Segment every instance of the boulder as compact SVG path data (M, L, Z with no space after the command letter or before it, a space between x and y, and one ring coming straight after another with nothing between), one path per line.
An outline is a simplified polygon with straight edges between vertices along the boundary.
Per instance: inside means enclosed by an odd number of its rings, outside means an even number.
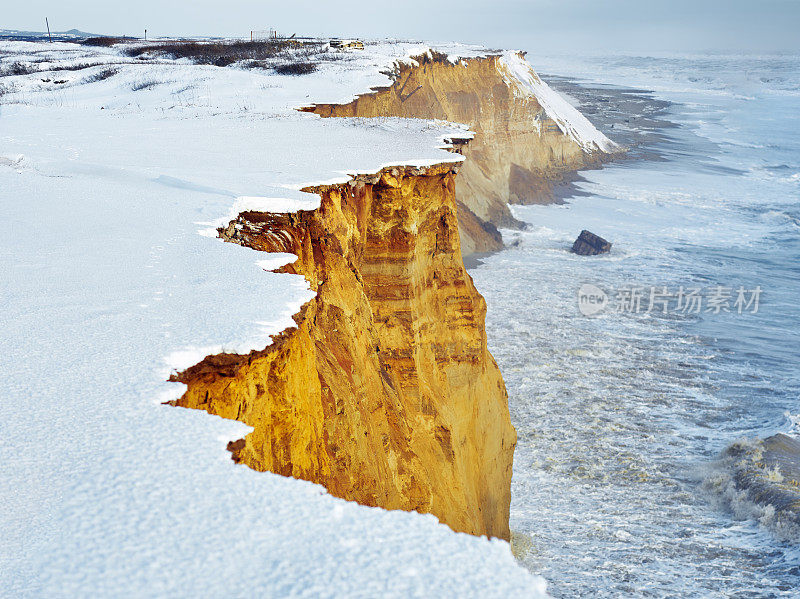
M612 244L606 240L586 230L582 230L579 236L574 243L571 249L572 252L584 256L595 255L609 252L611 248Z

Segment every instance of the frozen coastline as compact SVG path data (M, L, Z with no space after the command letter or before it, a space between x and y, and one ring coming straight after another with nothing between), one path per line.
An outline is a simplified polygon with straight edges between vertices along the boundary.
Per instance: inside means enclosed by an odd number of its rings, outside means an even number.
M465 129L434 122L387 119L366 124L351 120L327 121L293 111L317 91L339 100L385 79L374 65L331 65L306 79L185 64L140 64L73 44L1 44L4 61L78 62L93 59L119 69L112 77L86 80L107 66L63 71L64 85L38 74L3 78L6 93L0 106L2 218L11 228L1 247L10 265L3 283L3 325L10 347L0 358L11 382L3 424L2 475L4 548L0 557L0 589L18 597L95 592L106 596L243 595L255 589L278 596L411 596L431 593L490 596L543 593L544 583L515 562L508 543L454 533L431 516L369 508L331 497L319 486L235 465L224 445L247 432L242 424L160 404L180 388L165 382L172 368L184 366L213 350L248 351L284 328L310 291L302 277L263 272L263 255L201 234L234 207L237 197L261 197L260 205L315 207L319 198L299 191L304 185L348 180L353 173L375 172L385 165L454 162L461 158L443 149L443 138Z

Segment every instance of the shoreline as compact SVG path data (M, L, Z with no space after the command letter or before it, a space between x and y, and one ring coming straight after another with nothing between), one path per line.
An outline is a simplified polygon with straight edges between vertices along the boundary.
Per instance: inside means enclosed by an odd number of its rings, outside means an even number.
M740 435L765 437L789 426L782 386L765 387L766 380L778 381L783 369L770 376L766 362L776 354L768 352L756 365L739 368L742 349L735 339L717 341L713 332L726 333L741 324L745 343L750 323L738 320L705 329L676 319L601 318L593 320L575 319L574 294L579 282L601 281L617 289L633 282L678 284L699 281L754 284L784 270L770 261L756 273L749 270L777 233L791 239L796 232L777 218L796 214L796 209L754 194L762 202L749 205L745 192L763 187L766 175L748 176L746 167L755 157L747 136L724 141L729 121L711 119L739 99L719 98L711 90L709 105L699 108L679 94L670 95L658 118L675 122L648 132L652 145L642 144L633 154L646 160L621 161L596 173L584 173L593 198L574 197L569 208L523 207L513 213L531 223L528 231L515 234L521 244L472 274L490 306L487 328L492 349L507 380L514 423L520 435L513 482L512 535L531 532L533 549L524 559L531 570L549 578L554 596L631 594L640 589L695 596L751 588L758 594L796 579L796 552L774 536L776 525L789 532L793 513L781 514L777 504L755 507L741 490L763 483L754 493L786 502L785 488L776 488L775 464L797 459L797 450L771 449L762 462L722 473L720 480L734 483L728 506L709 496L701 486L719 452ZM608 258L584 259L567 254L568 234L584 225L602 235L605 222L615 246ZM796 172L796 162L777 158L768 164L785 165L774 179ZM774 314L764 314L765 334L781 323ZM746 239L726 239L724 231L729 227L747 234ZM797 480L797 475L781 471L784 487ZM607 130L595 113L597 126L613 137L616 127ZM740 398L726 392L724 383L741 391ZM685 582L671 576L675 570L687 573ZM731 378L742 372L749 376L744 382ZM750 403L743 395L749 389L756 393ZM749 114L742 109L733 124ZM604 109L613 117L619 106ZM748 159L739 170L738 158ZM714 578L723 569L731 574Z
M654 97L654 92L643 89L581 81L570 77L542 74L542 78L556 91L577 103L576 108L589 117L597 128L627 150L613 155L607 160L596 166L576 170L564 174L562 180L552 184L553 197L551 201L528 202L524 204L509 204L510 209L514 205L563 205L573 198L591 196L578 186L587 180L582 173L603 169L627 163L648 161L657 162L669 160L665 154L646 148L669 140L663 131L676 128L680 125L666 119L667 113L674 103ZM500 228L501 234L505 231L502 248L486 252L474 252L463 257L465 268L470 271L483 264L486 258L514 247L517 241L508 235L526 230L527 224L523 223L523 228Z

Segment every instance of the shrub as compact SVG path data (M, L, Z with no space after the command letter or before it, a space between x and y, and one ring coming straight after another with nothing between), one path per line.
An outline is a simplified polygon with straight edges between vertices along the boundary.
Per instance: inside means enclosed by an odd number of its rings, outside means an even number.
M446 54L433 49L430 49L429 51L423 54L410 57L421 65L434 63L445 64L449 64L449 56Z
M46 70L53 71L76 71L97 66L104 63L78 63L70 65L56 65L49 68Z
M163 82L153 79L147 79L138 81L133 84L131 89L134 91L138 91L152 88L158 85Z
M221 67L227 66L237 61L237 59L232 56L224 55L210 60L210 64Z
M293 40L271 39L262 41L217 41L213 42L187 41L176 41L152 44L140 45L126 49L125 53L132 57L141 57L148 54L162 55L175 59L187 58L198 64L206 64L218 66L227 66L236 62L248 61L245 66L252 68L265 66L258 61L277 58L295 61L300 58L306 58L321 51L324 46L321 42L306 42L301 44Z
M431 58L432 62L445 63L449 63L449 56L445 53L432 49L429 51Z
M4 96L9 96L14 93L18 91L19 87L16 84L11 83L0 85L0 102L1 104Z
M288 44L282 40L247 42L243 41L227 42L213 42L179 41L138 46L130 48L125 51L129 56L135 57L150 53L165 55L174 59L187 58L199 64L215 64L226 65L241 60L251 59L256 60L275 57L287 48Z
M250 60L249 61L243 62L240 66L247 69L267 69L271 67L266 61Z
M14 62L3 68L0 74L0 76L27 75L38 71L38 68L31 64L19 62Z
M317 64L310 62L295 62L293 63L288 63L275 66L274 69L278 74L285 75L301 75L313 72L317 69Z
M93 75L91 75L84 80L85 83L89 83L102 81L107 79L117 74L118 70L114 68L106 68Z
M126 41L126 38L106 36L102 36L98 37L92 37L84 39L79 42L81 45L98 47L109 47Z

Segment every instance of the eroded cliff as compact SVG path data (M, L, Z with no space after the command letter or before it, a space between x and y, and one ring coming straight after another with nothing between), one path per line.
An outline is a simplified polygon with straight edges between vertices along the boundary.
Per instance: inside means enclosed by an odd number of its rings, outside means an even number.
M598 165L617 147L594 129L599 144L581 138L580 131L570 125L569 116L559 118L559 108L571 112L591 127L589 123L542 82L520 55L491 55L481 58L450 60L446 55L430 52L407 62L398 62L391 74L393 85L360 96L348 104L317 104L304 109L324 117L375 117L388 116L437 119L467 124L476 133L475 138L463 151L467 159L456 183L460 231L464 254L494 250L503 246L497 227L514 227L520 225L509 212L508 203L546 203L554 200L553 186L573 171Z
M485 304L462 265L455 198L457 164L442 164L428 168L388 168L373 176L359 176L347 184L312 188L322 198L319 209L289 214L245 212L219 232L223 239L263 251L295 253L299 260L280 270L303 275L317 294L295 317L296 326L278 335L267 349L246 355L214 355L172 378L188 385L188 391L175 404L246 422L254 431L230 446L235 458L253 468L317 482L335 495L367 505L432 513L455 530L509 539L510 482L516 434L510 422L505 387L496 363L488 351L484 326Z

